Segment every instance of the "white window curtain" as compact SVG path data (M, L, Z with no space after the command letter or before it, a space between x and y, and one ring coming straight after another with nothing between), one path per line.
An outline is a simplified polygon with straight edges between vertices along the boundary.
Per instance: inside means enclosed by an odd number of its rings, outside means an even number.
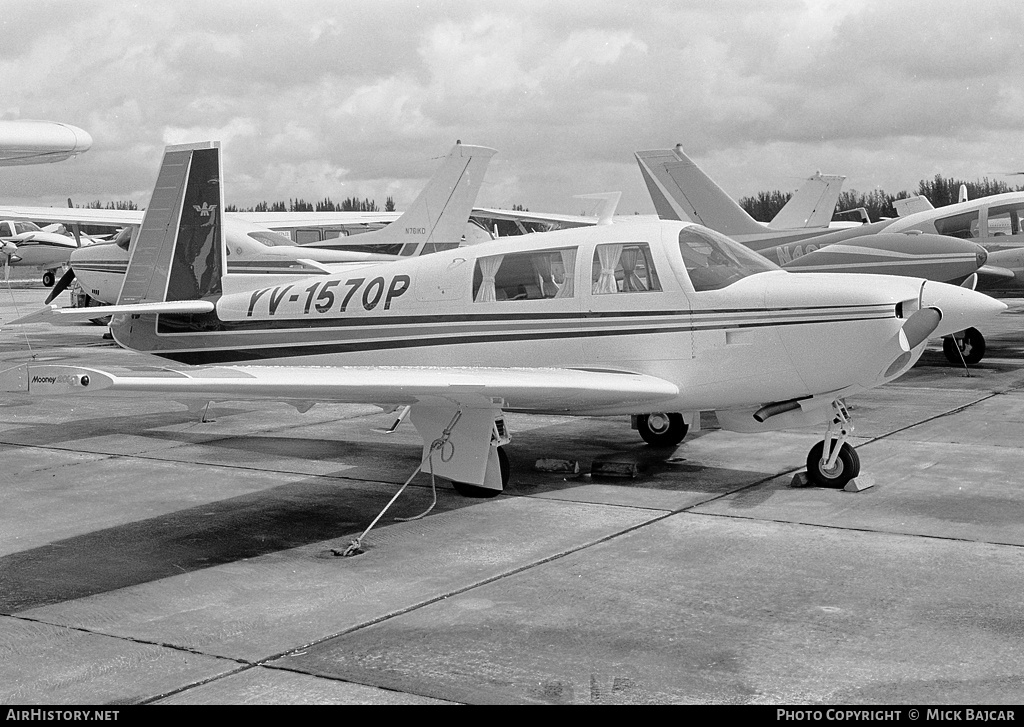
M558 288L552 277L551 256L550 251L531 255L531 262L537 275L539 288L540 288L542 297L547 298L554 297L557 293Z
M576 249L564 249L560 251L562 264L564 272L564 280L555 297L561 299L574 297L574 288Z
M597 253L601 268L599 279L594 282L592 292L596 294L614 293L618 292L615 276L615 271L622 253L623 244L598 245Z
M497 255L488 257L480 258L478 262L482 277L482 283L474 299L475 302L492 302L496 300L495 277L503 259L504 255Z
M623 272L623 291L636 292L646 291L647 289L643 282L635 272L636 265L640 254L640 249L636 247L630 247L623 250L621 257Z

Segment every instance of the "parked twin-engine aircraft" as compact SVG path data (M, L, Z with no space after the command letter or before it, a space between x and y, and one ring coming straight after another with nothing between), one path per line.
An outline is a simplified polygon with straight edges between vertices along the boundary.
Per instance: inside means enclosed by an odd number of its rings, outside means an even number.
M343 272L254 289L239 286L227 270L218 143L169 147L130 262L110 330L119 345L187 364L221 364L160 371L110 371L91 367L26 364L0 374L0 389L63 397L69 394L216 399L284 399L307 406L315 402L371 402L388 408L405 406L424 441L425 469L454 481L458 490L471 495L497 495L508 478L504 412L636 416L641 435L653 445L676 445L699 420L699 411L715 410L723 428L750 432L821 423L829 429L808 455L809 474L817 483L840 486L859 473L859 458L847 441L852 426L843 398L899 377L921 356L927 337L977 324L1006 306L968 289L908 277L789 274L718 233L688 222L658 221L597 226L504 239L423 256L352 266ZM16 323L51 318L62 314L48 309Z
M37 120L0 120L0 166L19 166L58 162L87 151L92 146L92 138L86 131L74 126L57 122Z
M298 245L277 231L253 224L249 213L226 213L223 217L228 273L239 277L240 285L257 287L300 276L327 275L336 265L374 260L385 260L458 247L462 242L468 219L494 150L485 147L455 144L437 172L406 211L391 226L359 235L365 249L382 251L376 253ZM76 279L91 299L103 304L116 303L128 264L131 236L142 222L143 213L136 211L17 207L5 209L22 216L67 223L118 225L125 228L112 243L84 247L71 253L69 270L51 292L46 301L51 302ZM275 218L266 220L285 229L304 213L272 213Z
M824 227L783 230L755 221L677 146L673 150L637 151L636 157L655 206L663 219L692 219L727 235L794 272L838 272L906 275L944 282L971 284L991 269L986 263L990 255L982 246L936 227L891 226L891 221L853 225L837 230ZM946 356L953 363L977 363L983 357L985 344L982 332L972 328L947 337L943 344ZM834 202L827 212L831 216Z
M56 271L67 265L72 253L84 245L89 245L95 242L93 238L80 236L73 238L56 230L60 225L49 226L42 228L32 222L17 220L0 220L0 253L3 257L4 277L8 278L10 266L24 266L41 268L43 272L42 283L51 287L54 283Z

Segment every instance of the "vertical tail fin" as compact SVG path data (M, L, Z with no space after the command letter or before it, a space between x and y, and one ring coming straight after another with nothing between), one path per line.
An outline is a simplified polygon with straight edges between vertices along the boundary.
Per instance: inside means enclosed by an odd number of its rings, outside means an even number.
M401 255L410 255L458 246L462 238L489 162L496 150L479 146L463 145L458 141L438 171L408 209L397 220L381 230L363 233L352 239L360 245L371 245L403 243Z
M119 305L200 299L219 296L222 291L222 276L226 270L222 214L223 202L219 141L167 146L156 184L133 248L118 301Z
M816 171L790 199L769 224L769 229L779 230L822 227L827 228L835 211L845 177L837 175L825 175Z
M683 152L679 144L672 150L657 150L634 152L659 216L663 219L690 220L727 235L764 233L765 227L751 217L692 161Z

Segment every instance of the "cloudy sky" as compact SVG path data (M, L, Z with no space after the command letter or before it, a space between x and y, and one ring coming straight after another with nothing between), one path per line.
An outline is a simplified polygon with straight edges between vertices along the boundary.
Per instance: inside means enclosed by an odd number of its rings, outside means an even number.
M1024 8L1022 0L623 0L382 1L316 0L94 1L0 0L0 118L57 120L81 126L95 138L92 149L76 159L45 166L0 169L0 201L11 204L57 204L130 199L145 206L166 144L215 139L224 145L227 202L245 207L263 200L367 197L406 206L456 140L496 148L478 204L575 214L587 210L576 194L622 190L621 213L654 211L631 154L638 149L666 148L678 143L735 198L770 189L793 190L815 170L847 175L846 189L900 191L936 174L970 179L1024 169ZM1022 177L998 177L1015 185Z

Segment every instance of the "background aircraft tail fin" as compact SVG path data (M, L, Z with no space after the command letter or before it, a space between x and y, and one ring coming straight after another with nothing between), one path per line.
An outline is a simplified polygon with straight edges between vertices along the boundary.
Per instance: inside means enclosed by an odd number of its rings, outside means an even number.
M934 207L926 197L919 195L894 200L892 204L897 213L897 217L905 217L918 212L934 209Z
M480 146L464 145L457 141L438 171L402 216L383 229L360 234L348 241L362 245L403 243L401 255L419 254L458 246L462 239L474 204L491 158L497 150Z
M219 142L167 146L154 190L135 241L117 305L205 299L219 296L222 291L222 275L226 270L223 227L223 196Z
M673 150L638 151L635 155L659 216L664 219L690 220L727 235L763 233L766 229L748 214L692 161L683 152L679 144Z
M841 191L845 176L835 175L825 175L818 172L809 178L776 215L769 224L769 229L776 230L811 228L827 228L833 216Z

